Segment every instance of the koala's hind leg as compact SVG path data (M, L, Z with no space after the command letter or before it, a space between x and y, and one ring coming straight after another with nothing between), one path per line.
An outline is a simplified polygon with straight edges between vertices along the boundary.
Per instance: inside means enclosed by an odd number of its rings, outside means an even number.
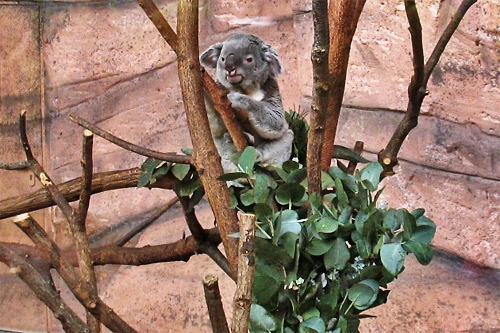
M267 140L260 143L256 146L256 148L258 155L257 161L264 166L273 165L271 166L281 167L283 163L289 159L291 155L292 150L292 146L294 135L292 130L288 129L282 137L278 139L274 140Z
M239 171L237 167L231 160L231 155L236 152L235 146L230 137L229 133L225 133L223 136L214 138L214 142L219 153L221 157L221 163L225 173L233 173Z

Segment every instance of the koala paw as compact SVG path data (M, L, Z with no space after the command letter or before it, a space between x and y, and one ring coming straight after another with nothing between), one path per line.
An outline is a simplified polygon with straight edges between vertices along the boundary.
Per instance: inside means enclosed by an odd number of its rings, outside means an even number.
M243 109L244 110L248 110L251 102L251 100L248 96L238 92L232 92L227 95L227 96L230 101L233 108Z

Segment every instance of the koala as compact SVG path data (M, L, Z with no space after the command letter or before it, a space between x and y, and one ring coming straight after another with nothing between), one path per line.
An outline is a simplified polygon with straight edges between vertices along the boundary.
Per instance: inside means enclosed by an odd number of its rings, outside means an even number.
M293 132L289 127L286 120L278 85L275 77L281 73L282 68L279 57L274 49L258 37L251 34L236 34L223 42L214 44L201 54L200 59L201 64L209 68L215 68L216 81L228 90L227 96L231 103L232 107L243 111L244 117L240 116L240 122L248 140L257 150L257 162L264 166L270 165L279 167L290 158L292 148ZM222 159L222 164L225 172L235 172L239 170L231 161L230 157L236 150L227 130L222 121L215 111L210 101L206 98L207 109L212 135Z

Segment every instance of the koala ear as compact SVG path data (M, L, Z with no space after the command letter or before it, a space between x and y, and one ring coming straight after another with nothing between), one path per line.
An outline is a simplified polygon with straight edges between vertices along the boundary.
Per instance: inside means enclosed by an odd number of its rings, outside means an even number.
M201 54L200 59L201 64L206 67L215 68L217 64L217 61L221 52L222 46L223 48L223 43L216 43L210 47L204 52Z
M269 44L263 43L262 46L262 50L264 58L264 59L268 64L272 75L275 76L281 73L282 71L282 67L280 59L275 49L272 48Z

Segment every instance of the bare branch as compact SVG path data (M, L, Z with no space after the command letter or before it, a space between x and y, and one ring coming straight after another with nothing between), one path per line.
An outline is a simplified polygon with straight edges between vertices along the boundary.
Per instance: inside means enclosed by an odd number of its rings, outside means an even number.
M212 209L216 218L228 259L233 270L236 271L237 246L235 240L228 236L237 231L237 219L235 210L231 208L229 193L225 182L218 180L223 172L219 156L211 135L207 114L205 109L198 56L198 1L192 1L180 0L178 4L178 71L190 134L194 149L193 157L195 166L198 171Z
M32 193L5 199L0 202L0 220L5 218L49 207L55 204L50 195L47 189L43 188ZM142 172L140 168L132 168L132 169L112 171L94 174L92 181L92 194L113 190L134 187L136 187L140 176ZM81 191L81 178L77 178L58 185L59 190L66 200L71 202L77 200ZM152 188L173 189L176 182L175 177L168 175L151 185L147 188Z
M251 214L242 214L240 221L239 256L238 265L237 286L234 297L233 306L233 317L231 329L232 333L248 333L249 318L252 300L252 289L254 281L255 271L255 224L256 216Z
M61 323L65 332L90 332L89 329L71 309L65 304L57 291L40 275L38 271L29 264L13 251L0 242L0 260L10 267L9 271L14 274L20 277L44 304L54 313L54 315Z
M28 168L28 164L27 161L13 162L1 162L0 160L0 169L9 170L23 170Z
M328 0L312 0L312 6L314 29L314 40L311 57L313 68L313 85L312 100L310 120L311 125L308 134L307 160L308 182L308 190L309 194L321 192L321 154L324 141L325 123L326 119L331 81L328 68L329 42L328 11Z
M354 149L354 152L358 154L359 155L361 155L362 152L364 147L364 142L362 141L356 141ZM350 161L347 167L346 172L352 175L354 173L357 166L357 162L355 161Z
M329 27L330 35L329 58L329 71L332 82L329 92L328 112L326 118L326 125L321 156L321 169L326 170L329 168L333 154L337 125L344 93L346 76L347 72L350 49L352 41L357 25L358 21L366 0L340 0L336 1L330 1L329 8Z
M192 164L191 157L187 155L177 155L174 153L164 153L148 149L144 147L138 146L126 141L119 138L106 131L101 129L98 127L75 115L70 115L70 119L74 122L106 140L120 147L138 154L149 157L164 161L187 164Z
M164 16L156 5L152 0L137 0L138 3L158 30L162 36L172 49L173 51L177 53L177 49L178 39L176 34L169 24Z
M93 164L92 156L93 138L93 133L88 130L84 130L83 134L82 157L81 166L82 164L82 181L81 185L82 189L79 199L79 205L76 214L74 214L74 226L76 233L73 235L77 244L77 251L82 252L79 256L79 265L82 278L92 287L94 292L97 294L97 281L91 257L89 241L86 234L86 222L87 214L90 202ZM87 320L87 324L92 332L101 332L100 323L93 317L91 313L87 311L86 314Z
M408 135L410 131L418 125L418 119L423 101L427 93L427 84L431 74L451 37L454 32L467 11L477 0L463 0L461 4L453 16L440 38L426 64L424 66L421 29L417 11L414 0L405 0L405 7L410 25L410 31L412 39L414 73L408 89L408 93L409 99L406 112L404 117L399 124L387 145L378 155L378 159L384 168L384 176L388 176L394 174L393 168L398 164L397 156L405 139Z
M61 210L66 218L77 249L77 255L82 275L87 274L82 281L66 261L60 257L59 252L56 246L48 237L41 227L27 215L22 221L25 225L19 225L25 230L24 226L31 228L32 236L36 235L40 239L39 244L46 246L46 249L50 251L52 259L57 259L58 265L54 265L73 293L85 307L89 311L105 325L112 330L116 330L126 332L136 332L100 299L96 291L87 280L91 274L85 271L87 267L91 266L91 255L87 237L78 227L75 220L75 212L32 154L26 134L26 113L23 109L20 114L19 124L21 140L30 168L42 184L49 192L52 198Z
M212 331L219 333L229 333L229 330L223 306L219 288L218 283L218 278L214 275L208 275L204 278L203 282L205 298L212 327Z

